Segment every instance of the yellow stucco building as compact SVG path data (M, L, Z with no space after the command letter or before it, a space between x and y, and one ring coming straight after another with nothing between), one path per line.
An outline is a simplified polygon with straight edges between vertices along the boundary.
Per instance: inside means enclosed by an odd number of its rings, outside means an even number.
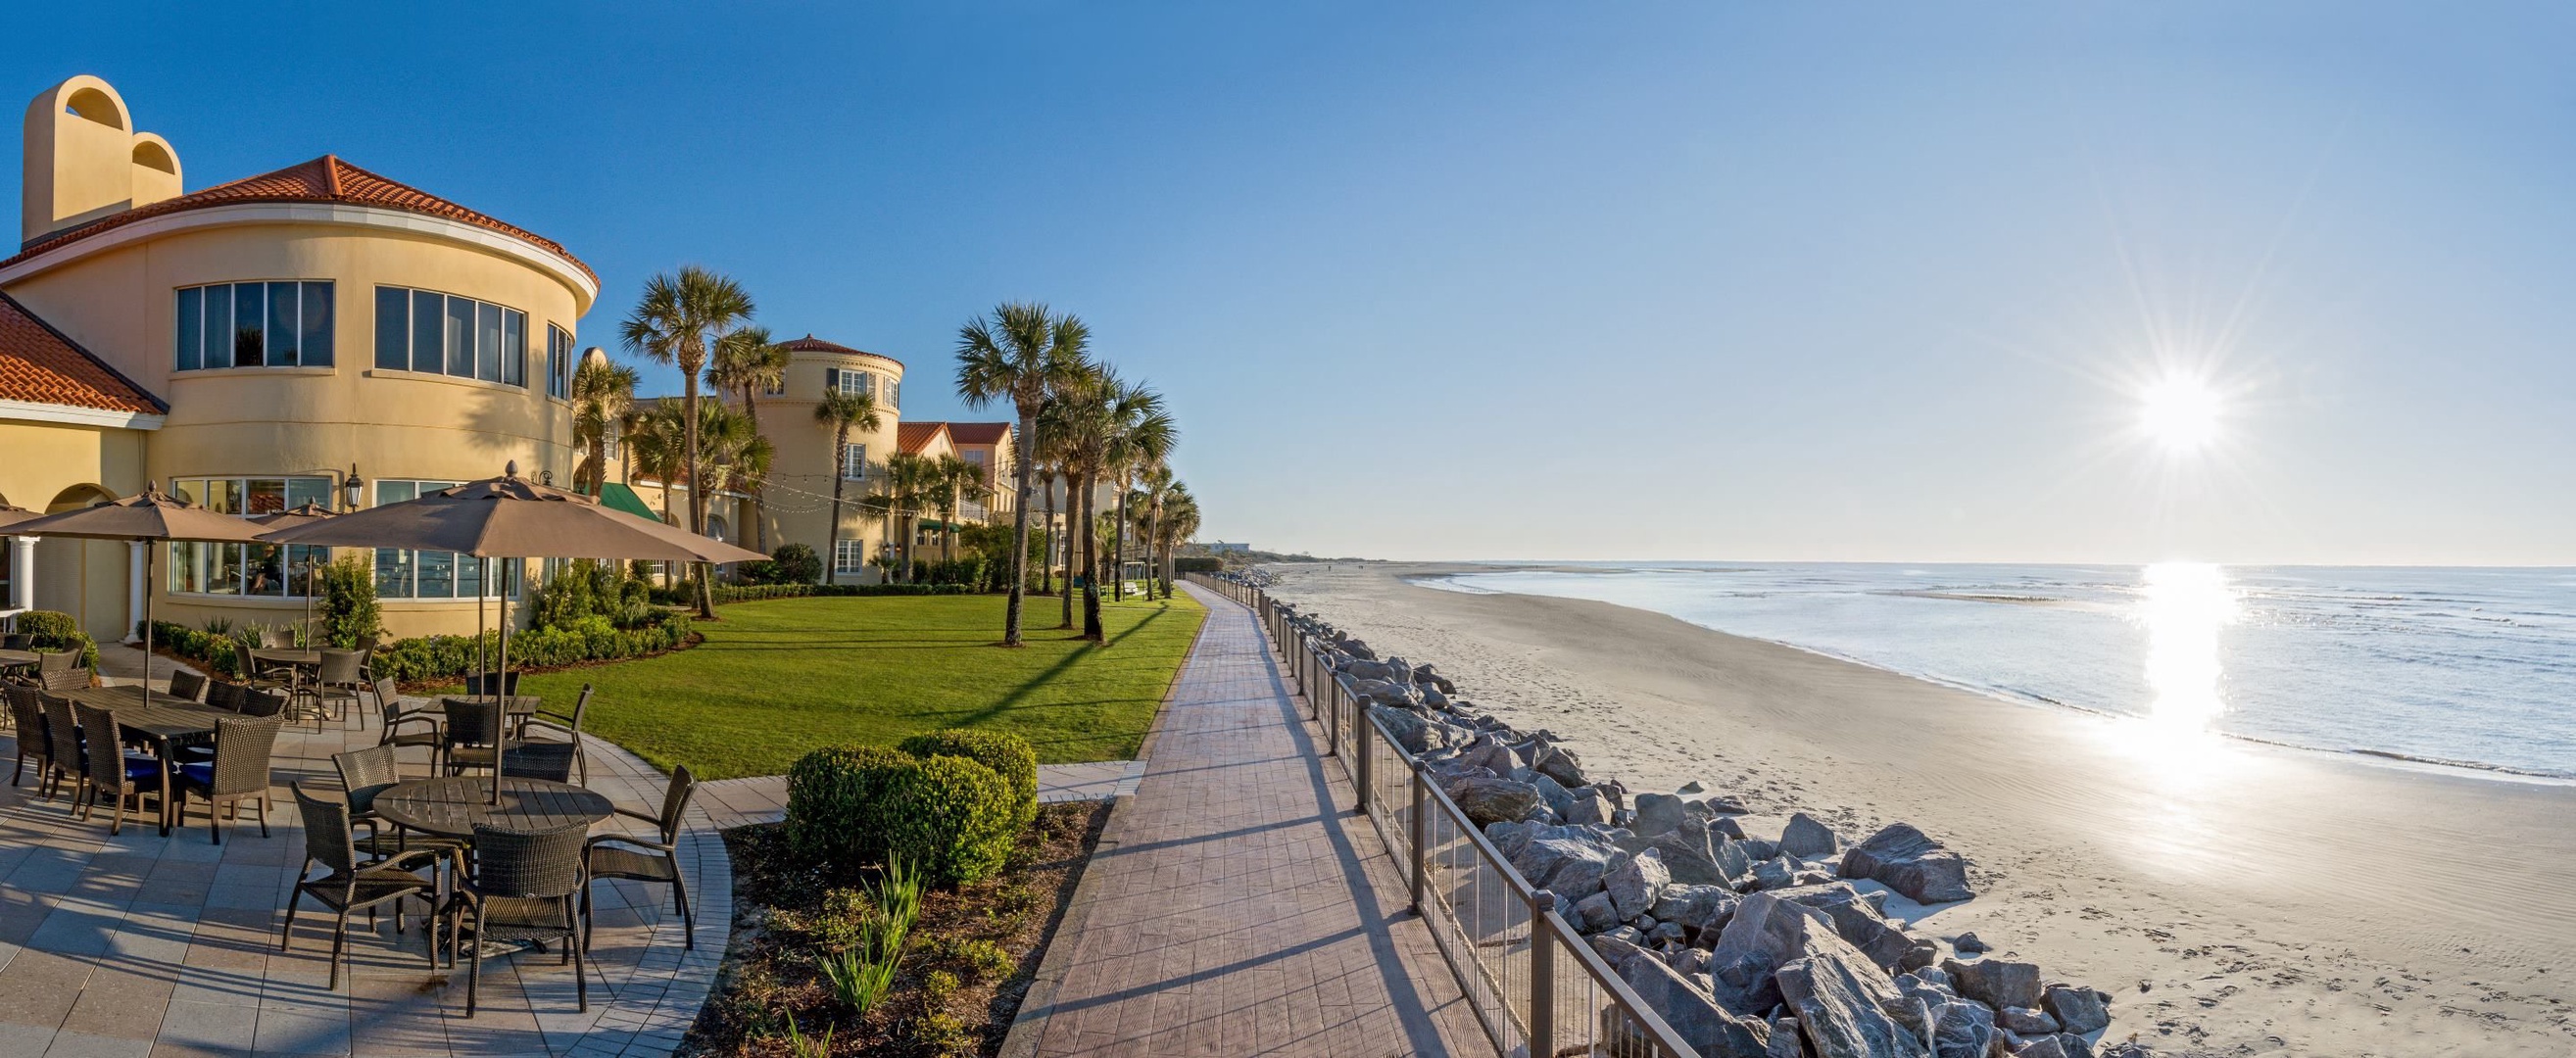
M343 510L408 499L423 491L498 474L507 463L568 486L577 460L569 395L581 320L600 296L598 277L560 243L330 156L188 193L177 148L145 130L112 85L79 75L38 94L25 112L21 249L0 263L0 502L48 513L134 493L149 485L245 517L313 502ZM785 384L761 400L760 422L778 449L762 525L742 497L722 497L711 531L737 542L805 542L830 559L828 497L836 473L853 501L868 492L867 468L899 445L901 363L810 337L793 343ZM67 611L100 640L127 639L142 609L141 545L11 537L0 551L0 616L31 608ZM304 569L327 552L246 545L170 544L152 590L164 620L286 623L304 616ZM400 636L471 630L486 590L472 563L451 555L379 550L372 553L387 631ZM810 415L824 387L866 388L885 410L883 428L852 439L853 452L838 453ZM843 519L842 581L873 580L864 560L882 546L884 526L852 509ZM1008 427L985 457L1007 474ZM657 486L613 469L658 507Z

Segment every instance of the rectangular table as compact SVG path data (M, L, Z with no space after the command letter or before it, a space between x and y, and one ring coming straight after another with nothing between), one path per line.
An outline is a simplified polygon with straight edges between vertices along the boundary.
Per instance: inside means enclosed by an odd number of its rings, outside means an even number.
M160 834L168 837L174 825L175 786L172 771L176 747L213 736L219 721L240 715L175 697L165 692L150 692L137 685L78 689L59 693L59 698L115 711L122 739L130 736L151 743L161 767Z

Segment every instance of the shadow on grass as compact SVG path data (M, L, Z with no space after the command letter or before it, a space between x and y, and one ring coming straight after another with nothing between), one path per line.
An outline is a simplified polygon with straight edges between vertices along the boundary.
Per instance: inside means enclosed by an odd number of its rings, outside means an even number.
M971 726L1013 709L1022 701L1090 655L1088 651L1077 651L1068 654L991 705L969 714L959 726ZM1109 640L1108 646L1115 646L1173 611L1159 610ZM1182 662L1186 665L1186 653Z

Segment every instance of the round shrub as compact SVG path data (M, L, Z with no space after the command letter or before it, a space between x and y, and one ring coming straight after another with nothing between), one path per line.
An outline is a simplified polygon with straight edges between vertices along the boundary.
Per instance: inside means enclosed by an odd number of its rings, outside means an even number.
M888 857L912 865L927 884L948 887L989 877L1001 869L1012 850L1017 831L1009 784L993 770L969 758L946 755L912 759L911 765L884 768L867 819L883 838Z
M915 763L911 755L879 747L843 746L818 749L799 759L789 770L786 834L789 844L802 855L824 862L855 864L881 861L886 850L882 834L870 819L887 773Z
M904 740L898 748L919 758L943 755L966 757L981 763L1002 777L1009 786L1015 833L1025 829L1036 820L1038 764L1032 747L1024 738L1012 733L953 729L918 734Z

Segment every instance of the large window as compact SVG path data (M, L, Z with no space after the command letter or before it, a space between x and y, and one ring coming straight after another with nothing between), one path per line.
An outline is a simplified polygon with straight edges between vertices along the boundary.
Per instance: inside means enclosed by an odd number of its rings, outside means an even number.
M468 298L406 288L380 286L376 288L376 368L438 374L525 387L529 324L525 312Z
M899 380L890 376L885 379L883 403L889 408L899 409L900 405L899 396Z
M236 543L175 542L168 544L168 592L276 598L303 598L315 574L315 566L329 562L328 548ZM333 480L326 476L174 479L174 494L215 511L245 517L268 514L311 503L328 508L332 502Z
M465 553L425 552L380 548L375 551L377 591L380 598L459 599L493 598L497 593L483 583L483 561ZM377 506L406 502L460 484L446 481L379 481L375 484ZM495 560L492 566L494 582L501 582L504 564ZM514 598L519 596L514 583L509 594Z
M550 323L547 328L547 391L550 396L569 400L571 382L575 369L576 359L574 334Z
M850 480L863 480L866 457L866 445L862 443L851 443L843 446L841 454L841 477Z
M827 387L846 394L876 396L876 376L869 372L847 369L827 368Z
M846 539L835 540L834 573L858 573L866 570L864 540Z
M327 367L333 365L334 283L327 281L274 281L220 284L179 289L176 293L174 368L180 371L243 367Z

